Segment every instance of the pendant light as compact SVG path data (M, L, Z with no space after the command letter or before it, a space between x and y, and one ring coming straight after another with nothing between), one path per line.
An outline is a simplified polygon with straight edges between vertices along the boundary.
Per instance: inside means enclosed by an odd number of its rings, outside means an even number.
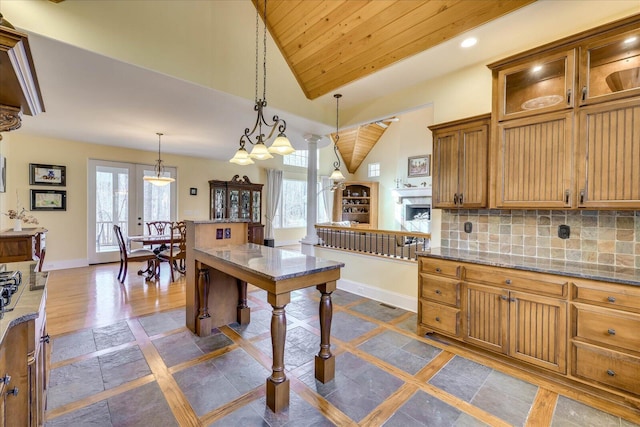
M272 119L273 123L269 124L264 117L264 110L267 106L266 93L266 43L267 1L265 0L264 5L263 54L263 90L262 99L258 99L258 76L259 14L256 6L256 69L255 92L255 101L254 110L257 114L256 121L252 129L246 127L242 136L240 137L239 148L230 162L240 165L248 165L254 163L253 159L262 160L273 158L272 153L276 154L285 155L295 152L295 150L284 133L286 129L286 122L275 114ZM268 149L265 143L273 136L276 129L278 129L278 134L273 143ZM262 131L263 126L272 129L266 138ZM249 154L245 148L247 142L254 146ZM255 143L250 139L255 136Z
M339 125L339 99L343 96L340 94L334 94L334 98L336 98L336 132L334 140L334 151L336 158L336 160L333 165L334 166L334 170L329 178L335 182L343 181L346 179L340 170L340 159L338 153L338 149L337 145L339 140L339 131L338 133Z
M159 132L155 134L159 135L158 136L158 159L154 168L155 175L144 176L143 180L152 184L156 186L164 186L169 184L175 181L175 179L170 177L164 176L164 168L163 163L161 159L161 136L164 134Z

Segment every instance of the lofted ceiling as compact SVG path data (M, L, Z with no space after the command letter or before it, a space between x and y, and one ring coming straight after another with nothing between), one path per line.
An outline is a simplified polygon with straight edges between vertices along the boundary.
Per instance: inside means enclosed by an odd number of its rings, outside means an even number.
M434 1L381 0L267 0L267 27L307 98L313 99L332 92L344 85L365 77L387 66L416 54L535 1L536 0L482 1L441 0ZM373 123L342 131L337 145L349 172L354 173L385 131L385 127ZM252 0L264 18L264 0Z

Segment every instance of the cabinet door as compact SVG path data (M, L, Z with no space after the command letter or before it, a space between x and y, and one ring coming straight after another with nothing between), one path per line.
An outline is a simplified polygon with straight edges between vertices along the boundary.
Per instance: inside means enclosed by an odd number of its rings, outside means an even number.
M252 217L251 218L251 222L256 223L261 223L261 191L257 190L253 190L252 193L251 213Z
M458 192L458 177L459 159L458 148L459 130L452 131L434 134L433 149L433 191L432 198L434 208L457 208Z
M487 163L488 141L488 125L482 125L460 130L460 162L458 184L459 188L458 201L460 206L466 208L477 208L486 207L487 195Z
M210 219L222 219L226 218L226 206L227 200L226 189L223 187L214 187L210 190L212 191L211 198L212 202Z
M228 216L229 219L238 219L240 214L240 191L237 189L229 189Z
M635 101L621 101L582 108L579 117L581 158L585 159L580 165L580 175L578 206L589 208L611 208L640 209L640 105Z
M465 298L464 302L466 317L463 322L463 340L497 352L507 353L507 346L508 292L503 289L473 284L465 284Z
M601 37L594 41L585 45L580 48L580 71L579 75L580 93L580 104L582 105L640 95L640 31L638 28L605 38Z
M251 220L251 194L250 190L240 190L240 211L239 218L247 220Z
M572 113L553 113L532 118L499 123L497 136L499 147L497 169L497 193L496 204L498 208L568 208L573 206L573 170Z
M545 55L524 63L501 70L498 74L498 121L528 116L570 108L574 106L574 96L575 50L571 50L551 55Z
M567 316L567 303L556 299L517 292L510 292L509 297L509 355L517 359L561 373L566 373Z

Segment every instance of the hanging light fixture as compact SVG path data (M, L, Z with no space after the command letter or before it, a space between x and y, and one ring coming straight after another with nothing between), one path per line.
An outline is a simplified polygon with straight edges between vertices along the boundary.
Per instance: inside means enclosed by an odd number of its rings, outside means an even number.
M244 133L240 138L240 147L230 162L240 165L246 165L254 163L253 159L263 160L273 158L272 153L283 155L292 154L295 150L284 133L286 129L286 122L275 114L272 119L273 123L269 124L264 117L264 110L267 106L266 93L266 41L267 1L265 0L264 5L263 54L263 90L262 99L258 99L258 62L259 40L259 14L256 7L256 70L255 93L255 101L254 110L257 114L257 119L252 129L245 128ZM268 149L265 143L273 136L277 127L278 134L272 145ZM271 128L269 135L265 137L262 131L263 125L267 128ZM249 154L245 148L247 142L253 145L253 148ZM255 143L250 139L255 135Z
M161 136L164 134L159 132L155 134L159 135L158 136L158 159L154 168L155 175L144 176L143 180L157 186L164 186L169 184L175 181L175 179L164 175L164 168L163 163L161 159Z
M339 125L339 99L343 96L340 94L334 94L334 98L336 98L336 132L334 140L334 151L336 158L336 160L333 165L334 166L334 170L330 176L330 179L335 182L339 182L346 180L344 176L340 170L340 159L338 153L338 149L337 145L339 140L339 131L338 133Z

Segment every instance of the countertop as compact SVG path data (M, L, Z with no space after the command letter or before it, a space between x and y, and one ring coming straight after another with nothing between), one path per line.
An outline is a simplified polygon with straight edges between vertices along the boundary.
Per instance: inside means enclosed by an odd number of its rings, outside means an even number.
M7 229L0 232L0 238L5 237L5 238L12 237L28 236L32 236L38 233L46 233L48 230L42 227L23 227L21 231L15 231L12 229Z
M46 291L46 283L48 276L48 272L42 272L38 273L33 271L37 263L33 262L16 262L12 263L0 264L0 271L11 271L20 270L22 273L22 283L20 286L25 287L13 311L7 312L0 321L0 344L1 344L8 330L17 324L37 318L41 303Z
M213 256L249 272L265 277L269 280L278 281L312 274L344 267L344 263L336 262L302 254L298 252L249 243L205 249L194 248L196 253L202 253Z
M514 255L441 248L433 248L429 251L417 252L418 256L438 258L494 266L561 275L631 285L640 286L640 269L625 267L621 267L582 263L578 262L562 261Z

